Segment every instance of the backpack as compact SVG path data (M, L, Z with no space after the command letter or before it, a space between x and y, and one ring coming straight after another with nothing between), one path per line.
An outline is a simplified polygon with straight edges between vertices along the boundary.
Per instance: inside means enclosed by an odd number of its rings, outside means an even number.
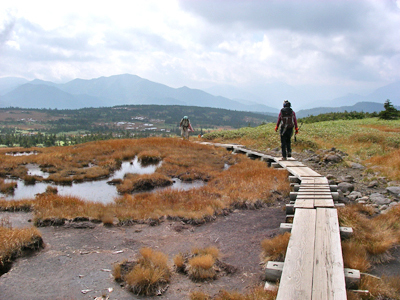
M190 124L189 119L182 119L181 123L182 127L189 127L189 122Z
M292 128L294 127L293 112L291 108L290 107L286 107L281 109L281 122L282 128Z

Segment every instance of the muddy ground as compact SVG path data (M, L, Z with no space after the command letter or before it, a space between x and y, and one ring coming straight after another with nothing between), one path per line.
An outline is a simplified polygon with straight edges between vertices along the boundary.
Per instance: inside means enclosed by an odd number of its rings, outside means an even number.
M115 282L111 274L113 264L126 260L134 260L141 247L149 247L167 254L171 267L174 256L180 252L189 252L194 247L216 246L220 251L222 261L238 269L234 274L221 277L214 281L195 283L182 274L174 273L172 279L166 292L160 296L146 297L147 300L153 298L174 300L189 299L190 292L200 290L213 296L222 289L245 293L247 289L262 284L263 269L260 263L261 243L263 239L272 237L278 233L280 223L285 222L284 202L289 200L281 198L282 202L256 210L237 210L227 216L218 217L215 221L199 226L193 226L174 221L165 221L156 226L140 224L121 227L105 227L101 224L94 225L93 228L51 227L40 228L45 244L45 248L29 256L17 259L9 272L0 277L0 300L71 299L92 299L103 296L118 300L143 298L134 295ZM377 275L400 275L400 248L392 250L393 260L386 264L375 267L371 272ZM351 169L326 169L307 163L323 176L332 173L338 176L350 173L355 179L359 190L367 191L367 187L362 182L362 172ZM28 221L33 216L29 213L9 213L1 212L0 217L9 217L13 227L32 226ZM307 158L299 156L299 160Z
M174 273L168 289L162 296L154 296L160 299L188 299L191 291L200 290L212 295L223 289L244 292L248 288L261 283L263 271L260 264L261 240L276 235L280 223L285 221L285 213L281 206L251 210L238 211L209 223L199 226L186 225L179 222L166 221L157 226L139 225L120 227L105 227L100 224L91 229L84 229L60 227L50 227L40 228L45 244L45 248L28 257L19 258L13 265L11 270L0 277L0 299L18 300L25 299L93 299L107 294L110 299L142 299L121 288L113 279L110 271L114 263L133 259L141 247L149 247L167 254L171 265L174 256L180 252L190 252L193 247L216 246L220 251L222 261L237 268L237 272L210 282L194 283L183 275ZM26 221L32 216L22 213L8 213L14 226L30 224Z

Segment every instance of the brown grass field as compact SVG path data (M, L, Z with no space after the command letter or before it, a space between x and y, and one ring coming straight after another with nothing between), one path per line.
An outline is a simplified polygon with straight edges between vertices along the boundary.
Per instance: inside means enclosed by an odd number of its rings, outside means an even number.
M138 140L114 140L89 143L76 146L35 149L39 154L28 156L10 156L0 155L0 159L4 173L9 174L28 163L37 164L44 170L52 169L54 173L45 180L60 183L94 179L107 176L117 169L122 160L132 159L140 153L142 161L149 157L155 162L162 156L162 164L153 175L128 175L117 189L122 195L111 204L107 205L85 201L76 197L56 195L53 191L30 199L18 201L0 201L0 207L5 210L14 210L25 209L29 203L35 215L35 223L38 224L47 219L71 219L78 217L100 220L111 215L118 219L121 224L149 219L156 220L165 216L182 219L191 222L200 222L224 211L237 207L262 205L262 203L273 202L276 194L287 195L289 191L287 172L268 168L265 163L233 156L225 150L169 138L150 138ZM170 185L172 176L186 181L201 180L208 182L206 186L188 191L181 191L168 189L152 193L130 194L134 191L150 189L157 186ZM228 170L224 170L225 164L232 165ZM19 178L25 178L25 174L20 171Z

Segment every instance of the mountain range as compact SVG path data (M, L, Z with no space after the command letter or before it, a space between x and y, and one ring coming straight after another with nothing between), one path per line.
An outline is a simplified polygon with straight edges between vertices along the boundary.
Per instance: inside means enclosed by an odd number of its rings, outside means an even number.
M0 107L40 108L63 109L77 109L87 107L110 107L118 105L153 104L162 105L176 105L221 108L242 111L249 111L276 115L280 110L267 103L260 103L260 97L233 87L221 86L210 88L205 91L186 87L174 88L142 78L136 75L124 74L107 77L101 77L88 80L80 79L75 79L66 83L57 83L35 79L31 81L25 79L12 77L0 78ZM297 111L299 117L310 115L318 115L319 113L347 111L359 111L370 112L383 110L383 103L389 98L394 105L400 105L400 80L378 89L366 96L351 94L325 102L320 101L312 108ZM281 84L278 86L266 85L263 92L271 96L263 99L276 99L278 92L295 94L297 89L285 84Z
M198 89L191 89L187 87L176 88L172 88L162 84L153 82L135 75L126 74L107 77L102 77L90 80L76 79L63 84L59 84L42 80L22 81L19 79L12 80L12 78L0 78L0 107L42 108L63 109L77 109L87 107L107 107L119 105L151 104L164 105L175 105L209 107L243 111L249 111L277 113L278 109L261 104L255 103L243 103L220 96L215 96Z

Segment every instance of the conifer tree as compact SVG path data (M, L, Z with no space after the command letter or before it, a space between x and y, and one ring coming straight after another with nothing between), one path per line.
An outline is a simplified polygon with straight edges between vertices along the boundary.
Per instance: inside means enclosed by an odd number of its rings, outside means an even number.
M384 104L384 106L385 110L380 112L379 114L379 118L382 119L387 120L391 120L398 119L400 116L400 111L399 111L392 105L390 100L388 98Z

